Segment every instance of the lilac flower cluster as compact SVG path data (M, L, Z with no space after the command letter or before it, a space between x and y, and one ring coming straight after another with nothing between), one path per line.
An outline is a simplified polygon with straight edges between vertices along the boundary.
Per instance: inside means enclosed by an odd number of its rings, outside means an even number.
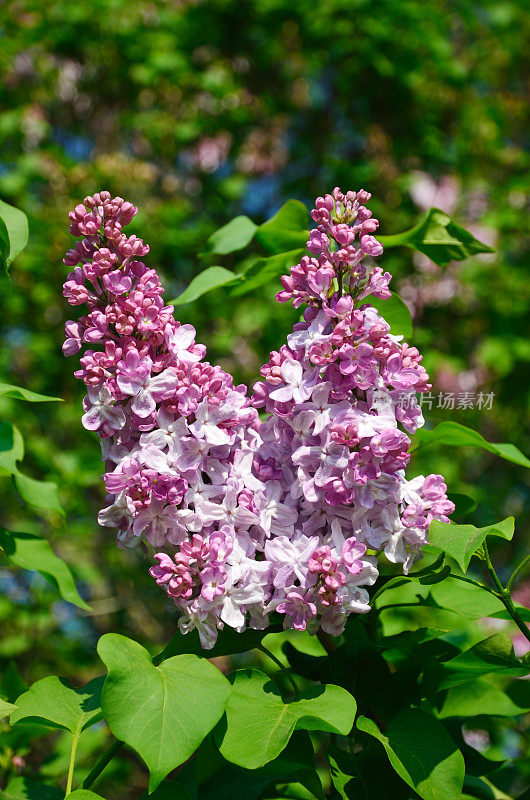
M88 314L66 324L65 355L78 354L83 344L100 346L85 351L75 375L87 384L82 425L101 436L108 500L99 515L100 524L118 528L118 543L128 547L144 542L158 549L151 574L178 606L182 632L197 628L204 647L212 647L222 626L265 628L273 611L284 616L284 626L339 634L349 613L369 611L368 587L377 577L375 553L383 548L387 558L408 568L426 541L431 519L445 520L453 508L440 475L405 480L409 438L397 425L412 433L423 421L415 393L430 390L419 352L390 334L386 321L364 300L370 295L387 298L390 275L375 266L367 276L365 258L383 251L373 234L378 225L364 205L370 196L364 191L343 195L337 188L331 197L318 198L308 248L313 257L305 257L283 279L278 301L309 304L286 343L261 370L264 381L256 384L252 401L225 371L204 361L205 347L195 342L195 330L174 320L172 306L164 306L158 275L141 260L150 250L139 238L122 233L138 209L105 191L87 198L70 213L70 233L84 238L66 255L65 263L74 268L63 287L70 305L87 304ZM263 406L270 416L261 424L257 409ZM404 391L411 399L406 405L398 400Z

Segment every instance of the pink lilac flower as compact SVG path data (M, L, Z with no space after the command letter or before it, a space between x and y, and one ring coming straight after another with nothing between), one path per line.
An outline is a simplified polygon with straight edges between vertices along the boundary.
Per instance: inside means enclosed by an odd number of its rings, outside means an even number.
M106 504L97 517L101 525L118 528L119 547L133 547L142 542L156 550L151 575L176 603L182 633L197 629L203 647L212 648L220 628L267 628L270 613L282 614L285 627L339 635L349 614L369 612L368 588L377 578L376 552L404 565L405 571L421 554L432 519L446 521L453 508L441 475L405 479L410 434L424 422L415 394L431 389L418 351L391 334L387 322L370 303L370 297L388 298L390 275L368 262L383 252L374 235L379 225L365 205L371 196L363 190L344 194L338 189L316 200L307 255L284 276L278 301L308 306L283 345L262 368L251 400L225 371L204 361L206 348L195 340L195 328L176 322L155 270L143 263L150 250L139 237L123 233L138 211L131 203L102 191L86 199L69 214L71 233L82 238L63 260L72 269L62 290L71 306L87 305L85 316L66 322L63 353L73 356L88 344L75 375L87 386L82 424L100 436L105 467ZM263 407L268 418L261 423L257 409Z

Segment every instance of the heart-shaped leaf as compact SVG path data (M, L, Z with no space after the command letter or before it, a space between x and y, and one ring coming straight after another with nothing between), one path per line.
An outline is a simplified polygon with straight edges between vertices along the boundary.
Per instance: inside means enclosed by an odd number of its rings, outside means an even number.
M28 570L35 570L59 590L62 597L69 602L85 610L90 610L90 606L81 598L78 592L71 572L67 564L54 553L49 543L44 539L33 534L8 531L0 528L0 547L4 552L11 564L20 568Z
M212 234L207 241L206 246L206 252L218 254L226 254L240 250L247 246L251 241L258 226L249 218L245 216L238 216Z
M63 402L62 398L43 395L18 386L0 382L0 396L7 396L12 398L25 400L29 402L47 402L52 401Z
M256 669L242 669L228 677L233 685L226 711L226 727L221 726L216 730L220 752L228 761L249 769L258 768L277 757L287 744L295 728L299 729L328 731L345 735L350 732L355 717L356 705L354 698L343 688L333 685L327 685L308 689L298 699L285 703L276 687L266 675Z
M413 324L409 308L398 294L393 292L390 298L386 299L376 298L371 296L365 301L378 310L390 326L390 332L394 335L402 335L406 338L410 338L413 334Z
M1 222L0 237L0 260L6 272L14 259L22 250L27 244L29 233L26 215L20 210L0 200L0 218Z
M74 689L66 679L54 676L50 676L36 682L23 694L16 700L16 709L12 714L10 720L11 725L21 721L36 723L67 730L76 735L100 719L101 715L100 700L101 689L103 684L103 677L97 677L83 687Z
M487 536L495 536L511 540L514 534L514 517L509 517L499 523L481 528L466 524L460 525L453 523L442 523L435 521L431 524L429 531L430 544L442 550L455 560L465 573L473 555L483 543Z
M421 710L410 708L401 712L390 721L385 736L379 729L375 722L365 717L360 717L357 721L357 728L379 740L385 748L390 763L399 776L425 800L456 800L461 796L465 772L464 758L442 724L431 715Z
M105 718L113 734L136 750L150 770L150 790L154 790L169 772L187 760L222 716L230 693L230 685L220 671L206 660L193 655L179 655L164 661L159 667L155 667L147 651L134 641L118 634L106 634L98 642L98 653L109 670L102 693L102 707Z
M438 265L446 266L453 260L463 260L473 255L481 253L495 253L494 249L478 240L468 231L456 223L443 211L437 208L431 208L417 225L409 230L398 234L378 237L385 248L400 246L407 246L423 253Z
M480 433L458 423L454 422L442 422L435 428L431 430L420 429L415 435L413 442L413 451L420 446L434 444L453 446L459 446L480 447L504 459L525 467L530 468L530 460L516 447L509 443L492 443L486 440Z
M241 279L241 276L231 271L219 266L212 266L198 274L178 297L172 300L170 304L177 305L183 305L194 301L205 294L220 287L238 283Z
M306 206L299 201L291 199L287 201L271 219L259 226L255 233L254 237L265 250L272 254L277 254L300 248L305 248L309 235L309 215Z

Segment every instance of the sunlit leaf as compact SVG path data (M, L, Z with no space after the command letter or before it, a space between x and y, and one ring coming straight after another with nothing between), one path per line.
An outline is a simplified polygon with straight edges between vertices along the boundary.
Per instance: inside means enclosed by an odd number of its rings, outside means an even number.
M8 268L14 259L22 250L26 246L28 239L28 224L26 215L20 210L0 200L0 219L3 223L0 228L0 260L6 272Z
M271 219L259 226L254 235L255 239L260 243L265 250L272 254L284 253L294 249L305 248L309 235L309 214L305 205L298 200L288 200Z
M232 674L229 678L233 685L226 711L226 726L222 722L216 731L220 752L229 761L249 769L258 768L277 757L286 745L295 728L299 729L328 731L346 735L352 727L356 709L355 699L344 689L333 685L311 687L298 698L286 704L282 698L277 688L266 675L256 669L242 669Z
M61 398L43 395L18 386L0 382L0 396L7 396L12 398L25 400L29 402L48 402L50 401L63 402Z
M530 468L530 461L517 447L509 443L492 443L486 440L480 433L458 423L449 421L440 423L437 427L431 430L421 429L415 434L413 442L413 451L420 446L435 444L439 445L479 447L507 460L524 467Z
M189 758L223 714L230 692L229 683L219 670L206 660L193 655L179 655L164 661L159 667L155 667L147 651L134 641L118 634L106 634L98 642L98 653L109 670L102 693L102 707L106 721L114 735L137 751L150 771L150 790L154 790L167 774Z
M104 677L97 677L81 688L73 688L66 679L54 676L50 676L36 682L23 694L16 701L16 709L12 714L10 720L12 725L18 722L35 723L42 724L50 727L68 730L73 734L78 734L101 718L100 697Z
M15 710L16 706L3 700L0 697L0 720L11 714Z
M377 298L370 296L365 301L378 310L380 314L389 323L392 335L402 335L406 338L410 338L413 334L413 325L410 311L407 306L398 294L393 292L391 297L386 299Z
M525 677L528 673L528 668L514 655L512 642L509 637L504 634L494 634L446 662L437 665L433 685L436 691L441 691L445 689L464 684L489 674L510 677Z
M464 758L442 724L429 714L421 710L411 708L403 711L394 717L383 734L374 721L366 717L360 717L357 721L357 728L379 740L384 747L391 765L401 778L425 800L457 800L461 794L465 772Z
M515 716L526 713L530 707L530 687L527 680L518 682L526 692L526 697L518 696L517 691L513 693L513 697L509 694L511 686L506 692L487 679L474 679L476 680L450 688L438 713L438 718L461 717L470 717L482 715L491 716Z
M49 543L44 539L34 534L8 531L0 528L0 546L10 563L22 569L37 571L57 589L65 600L85 610L90 610L90 606L85 603L78 593L71 571L65 562L54 553Z
M230 292L234 296L241 296L273 280L277 279L282 275L288 271L291 266L299 262L304 252L303 248L278 254L267 258L260 259L250 265L241 273L242 281Z
M478 240L467 230L453 221L449 215L437 208L431 208L417 225L409 230L398 234L378 237L385 248L400 246L407 246L423 253L438 265L446 266L453 260L463 260L473 255L483 253L495 253L494 249Z
M238 274L219 266L212 266L198 274L178 297L172 300L170 304L177 305L183 305L194 301L205 294L221 287L237 283L242 279Z
M510 541L514 534L514 517L510 517L498 523L480 528L468 524L460 525L453 523L441 523L437 521L432 522L429 531L429 540L431 545L440 548L456 561L463 571L466 572L473 555L483 543L487 536L496 536Z
M238 216L212 234L207 241L206 246L206 251L210 253L221 254L226 254L240 250L247 246L251 241L258 226L249 218L245 216Z

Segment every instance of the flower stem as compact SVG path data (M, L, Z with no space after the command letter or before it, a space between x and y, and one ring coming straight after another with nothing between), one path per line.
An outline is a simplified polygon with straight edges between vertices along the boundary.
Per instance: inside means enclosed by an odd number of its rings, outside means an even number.
M498 590L498 594L499 598L506 608L515 623L528 641L530 642L530 630L522 618L514 604L508 589L503 586L492 563L486 540L483 542L483 547L487 568Z
M530 562L530 553L516 568L512 574L508 582L506 587L507 591L511 591L511 589L515 581L520 574L526 567Z
M66 789L65 798L71 793L73 781L76 755L79 739L81 732L81 727L79 724L77 728L73 734L68 773Z
M275 655L262 644L257 645L257 649L261 651L266 655L284 672L291 684L297 698L299 697L300 693L299 689L293 677L290 672Z
M119 740L115 740L111 746L107 750L100 758L82 784L82 788L86 789L90 788L122 746L123 742Z

